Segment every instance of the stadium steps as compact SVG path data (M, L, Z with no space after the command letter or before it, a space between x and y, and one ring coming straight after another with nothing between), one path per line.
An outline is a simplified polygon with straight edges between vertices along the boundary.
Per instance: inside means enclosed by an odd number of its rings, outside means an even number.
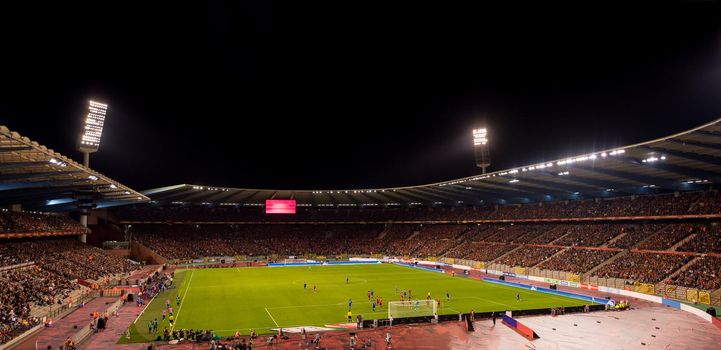
M692 239L698 235L697 233L692 233L675 244L670 248L668 249L671 251L675 251L684 244Z
M567 247L560 250L560 251L545 259L531 267L531 268L535 268L540 265L547 261L552 259L556 256L561 254L566 251L570 249L570 248Z
M663 233L663 232L668 229L673 225L665 225L661 227L661 228L644 239L638 242L629 249L632 249L637 248L646 242L650 240L655 239L656 236Z
M409 241L411 240L420 234L422 232L419 230L414 230L412 234L407 238L404 240Z
M697 262L702 257L694 257L694 258L684 265L677 270L673 272L662 280L662 282L657 283L654 287L658 288L660 284L669 279L674 277L688 269L688 267Z
M628 234L628 232L624 232L611 239L611 240L602 245L602 247L609 247L617 241Z
M382 240L388 233L388 227L384 227L384 228L379 234L377 238L378 240Z
M553 245L558 241L561 240L567 236L571 234L570 230L569 232L568 232L554 240L546 244Z
M504 254L503 254L495 259L492 260L491 263L498 261L507 255L513 254L516 251L525 246L523 245L518 245L517 247Z
M593 276L597 270L598 270L602 267L612 262L628 253L628 250L623 250L625 251L621 251L617 254L606 260L598 265L597 265L587 272L582 275L586 276Z

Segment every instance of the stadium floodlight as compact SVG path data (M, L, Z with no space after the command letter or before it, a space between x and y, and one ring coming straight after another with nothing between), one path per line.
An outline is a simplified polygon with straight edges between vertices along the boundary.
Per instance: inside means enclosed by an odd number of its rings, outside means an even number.
M90 153L97 152L100 144L105 119L109 105L91 100L88 103L88 111L85 120L82 134L81 134L78 146L78 150L83 153L83 165L89 168L89 157ZM89 214L89 209L78 202L78 207L81 211L80 218L80 223L83 227L87 227L87 218ZM92 181L97 181L99 177L91 175L87 178ZM86 241L86 235L82 234L79 239L85 243Z
M476 165L482 169L482 173L485 174L487 166L490 166L490 157L488 139L488 132L487 128L483 127L483 128L472 129L474 151L475 155Z
M81 138L79 147L80 151L89 153L97 151L99 147L105 118L107 111L107 104L102 103L91 100L89 100L88 111L85 121L84 130Z

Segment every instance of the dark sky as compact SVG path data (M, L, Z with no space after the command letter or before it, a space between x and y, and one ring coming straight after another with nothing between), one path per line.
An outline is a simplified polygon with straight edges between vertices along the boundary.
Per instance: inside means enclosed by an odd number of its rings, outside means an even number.
M507 7L420 6L416 3L316 2L225 1L191 5L184 1L131 3L99 6L97 1L71 8L67 3L0 10L0 123L68 156L81 160L75 148L87 99L97 98L111 105L100 151L92 156L92 168L138 190L181 183L239 187L318 189L375 187L421 184L475 175L470 129L485 122L489 126L494 170L647 140L690 128L721 117L721 21L718 1L649 2L645 5L525 5L515 2Z

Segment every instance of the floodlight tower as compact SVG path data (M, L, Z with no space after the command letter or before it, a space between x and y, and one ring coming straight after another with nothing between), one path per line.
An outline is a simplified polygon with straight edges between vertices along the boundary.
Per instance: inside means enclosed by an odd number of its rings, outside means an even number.
M472 132L473 136L474 150L476 165L482 169L482 173L485 174L486 173L486 169L491 163L488 141L488 132L486 127L474 129Z
M107 111L107 104L101 103L96 101L90 100L88 106L88 112L86 116L83 131L79 141L78 150L83 153L83 162L84 166L89 168L89 163L90 153L98 152L105 118ZM87 203L87 200L78 200L78 207L81 211L80 220L81 225L87 228L87 221L89 213L89 208L94 207L94 203ZM84 234L79 237L82 242L86 242L87 236Z

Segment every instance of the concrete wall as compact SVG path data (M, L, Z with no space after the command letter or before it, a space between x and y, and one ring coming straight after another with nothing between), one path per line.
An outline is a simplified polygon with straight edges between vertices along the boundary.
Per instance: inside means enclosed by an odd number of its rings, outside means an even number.
M133 240L130 247L130 256L132 260L139 261L145 261L149 264L166 264L167 260L153 251L147 247Z

